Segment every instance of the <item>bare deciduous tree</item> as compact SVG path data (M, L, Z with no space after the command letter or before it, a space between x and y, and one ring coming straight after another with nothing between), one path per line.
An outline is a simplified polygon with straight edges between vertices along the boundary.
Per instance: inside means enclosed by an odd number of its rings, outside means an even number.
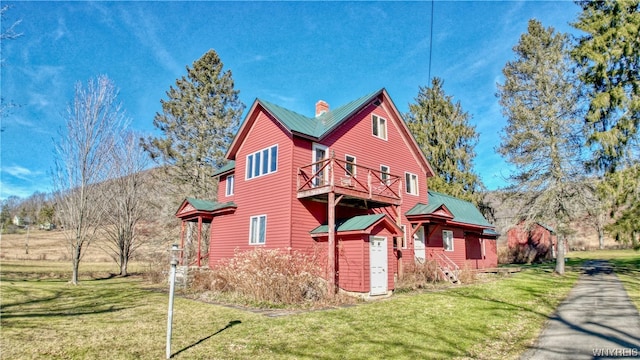
M140 135L128 131L123 137L114 150L113 173L115 178L107 183L103 188L110 196L109 210L106 215L105 231L107 236L106 250L119 266L121 276L128 276L128 263L134 253L143 243L142 239L139 235L139 227L147 216L150 205L149 182L144 179L150 175L145 170L149 163L149 157L139 144Z
M58 138L54 140L55 150L55 166L52 175L57 217L67 239L73 267L71 283L77 284L79 264L87 248L96 237L97 231L103 219L106 209L105 193L100 190L99 184L109 178L109 172L116 135L124 124L125 117L117 98L117 91L113 82L106 76L102 75L89 80L85 88L80 82L76 84L74 99L69 105L65 114L66 126L60 129Z

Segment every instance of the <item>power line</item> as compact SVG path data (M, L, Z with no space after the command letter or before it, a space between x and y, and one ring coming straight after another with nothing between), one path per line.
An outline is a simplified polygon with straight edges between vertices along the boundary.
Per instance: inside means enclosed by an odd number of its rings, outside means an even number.
M428 76L428 85L431 81L431 73L432 57L433 37L433 29L434 9L434 0L431 0L431 11L430 30L430 34L429 55Z

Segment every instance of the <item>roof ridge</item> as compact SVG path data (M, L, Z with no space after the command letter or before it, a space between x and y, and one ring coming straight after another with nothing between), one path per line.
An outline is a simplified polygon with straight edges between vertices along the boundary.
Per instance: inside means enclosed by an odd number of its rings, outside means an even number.
M273 102L269 101L259 98L257 98L257 101L265 105L275 107L297 115L303 117L307 119L311 120L315 119L313 117L309 117L307 116L290 109L277 104Z
M320 138L340 124L358 109L365 105L367 100L384 91L384 87L375 91L350 101L332 110L330 110L318 116L310 117L284 107L275 103L259 98L255 100L261 104L273 115L281 121L285 126L291 130L315 137Z
M428 190L428 193L430 193L446 197L461 201L466 202L473 204L471 201L465 200L455 196L448 194L432 190Z

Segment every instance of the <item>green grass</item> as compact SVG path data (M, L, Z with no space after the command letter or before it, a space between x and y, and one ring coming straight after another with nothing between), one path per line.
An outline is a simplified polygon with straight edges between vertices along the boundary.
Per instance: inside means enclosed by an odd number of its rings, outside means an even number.
M531 344L549 315L566 295L577 278L577 273L571 271L564 277L556 276L544 268L536 268L486 283L418 294L401 294L385 300L366 303L350 307L308 312L274 318L247 311L200 302L178 297L175 302L172 352L177 359L262 359L285 358L307 359L422 358L478 358L494 359L515 358ZM38 358L55 359L157 359L164 358L168 294L148 288L140 277L95 279L84 276L79 286L68 285L66 278L26 276L29 268L4 262L2 266L1 293L2 299L0 348L4 359Z

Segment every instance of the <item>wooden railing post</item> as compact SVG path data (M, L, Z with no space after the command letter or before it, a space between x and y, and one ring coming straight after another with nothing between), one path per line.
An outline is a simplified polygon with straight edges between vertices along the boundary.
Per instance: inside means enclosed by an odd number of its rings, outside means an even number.
M328 194L328 273L328 295L332 299L336 292L336 262L335 229L335 193L331 190Z

